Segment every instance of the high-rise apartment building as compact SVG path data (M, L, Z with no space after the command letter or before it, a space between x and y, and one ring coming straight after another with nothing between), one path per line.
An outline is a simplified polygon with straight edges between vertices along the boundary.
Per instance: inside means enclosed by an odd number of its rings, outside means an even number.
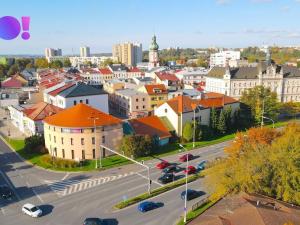
M113 57L115 57L119 60L118 61L129 66L136 66L136 64L142 62L142 44L138 43L133 43L127 42L125 43L113 45Z
M80 57L90 57L90 48L86 46L82 47L80 47Z
M225 67L227 63L231 60L239 60L240 58L240 51L231 51L227 50L229 51L221 51L217 53L211 54L210 59L210 66L211 68L217 66L221 67Z
M62 56L62 50L58 48L59 49L47 48L45 50L45 57L47 58L57 56Z

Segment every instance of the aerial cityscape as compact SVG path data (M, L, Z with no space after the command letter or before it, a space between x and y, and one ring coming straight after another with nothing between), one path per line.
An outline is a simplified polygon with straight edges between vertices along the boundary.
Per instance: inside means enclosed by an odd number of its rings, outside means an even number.
M151 0L122 0L27 1L22 6L18 0L2 2L0 12L0 225L185 225L300 225L300 57L299 0Z

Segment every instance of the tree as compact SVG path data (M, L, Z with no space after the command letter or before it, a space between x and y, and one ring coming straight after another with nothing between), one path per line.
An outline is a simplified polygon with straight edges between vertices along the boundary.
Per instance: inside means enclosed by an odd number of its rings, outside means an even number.
M68 58L63 61L63 66L66 67L71 67L71 63L69 59Z
M30 153L45 153L46 151L45 147L44 137L40 135L35 135L25 138L25 144L24 148L25 152Z
M193 126L191 122L186 122L183 129L183 137L185 141L190 142L193 138Z
M8 75L10 76L15 74L21 71L20 70L20 69L17 64L15 64L11 66L8 71L7 74Z
M224 110L225 122L227 130L233 129L232 128L232 120L231 113L232 115L232 110L231 106L227 107L226 107L222 110Z
M227 130L226 123L226 119L224 110L222 110L219 116L219 118L217 126L218 131L222 134L225 134Z
M146 156L150 154L152 152L153 146L152 138L148 135L144 136L138 135L127 135L123 137L121 145L121 149L124 153L126 156L131 157L131 156L136 157Z
M216 133L217 129L218 121L217 112L215 108L212 108L210 114L210 127L214 133L215 131Z
M15 63L18 67L20 71L22 71L26 68L27 64L33 63L33 59L27 58L19 58L21 59L16 59Z
M31 62L27 64L25 68L26 69L33 69L34 68L34 64Z
M56 61L52 61L49 65L50 68L53 68L58 69L63 67L63 63L59 60L54 60Z
M109 65L113 64L115 62L111 59L109 58L107 59L106 59L102 62L101 62L100 66L103 68L108 66Z
M284 103L281 103L280 106L280 110L279 108L280 114L287 116L295 116L300 113L300 103L296 102L288 102Z
M7 69L8 69L6 65L0 64L0 81L2 77L3 79L5 77L7 73Z
M199 59L198 57L197 64L198 67L203 67L207 68L208 66L207 60L205 58L201 57Z
M300 68L300 61L298 62L297 63L297 67Z
M39 58L35 60L35 67L38 68L48 68L49 66L49 65L48 61L44 58Z
M256 87L248 89L244 91L240 100L251 109L251 115L254 120L257 124L261 123L262 118L262 114L267 117L272 118L270 119L276 120L278 115L279 108L279 104L276 93L271 91L269 88L265 88L264 86L256 86Z
M300 163L300 123L293 123L286 126L282 132L270 128L259 131L261 128L256 128L250 132L247 132L246 135L239 133L236 140L231 144L236 146L236 152L230 152L229 157L213 162L209 168L205 172L207 176L207 184L212 193L211 198L218 198L227 194L232 193L245 192L262 194L291 203L300 204ZM251 132L256 133L251 135Z

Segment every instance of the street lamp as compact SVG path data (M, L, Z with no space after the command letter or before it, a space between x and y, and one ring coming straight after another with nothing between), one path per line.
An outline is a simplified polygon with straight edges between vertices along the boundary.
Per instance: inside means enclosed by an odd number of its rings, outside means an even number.
M264 115L265 100L264 98L262 104L262 108L261 123L261 128L262 128L264 124L264 120L263 122L264 118L267 119L271 120L273 124L273 129L275 127L274 120L265 116Z
M268 119L272 121L272 127L275 128L275 123L273 119L263 116L262 118Z
M98 166L98 162L96 154L96 120L100 119L97 117L92 116L88 118L93 120L94 130L94 144L95 154L96 162L95 167L97 170ZM100 168L102 167L101 160L101 148L100 151Z
M197 104L192 104L192 107L194 115L194 119L193 124L194 122L193 137L193 148L195 148L195 139L196 125L196 118L195 120L196 109L200 106L195 105Z
M186 165L186 175L185 177L186 179L185 182L186 180L185 185L185 194L184 209L184 223L186 223L187 217L187 186L188 170L188 162L189 162L187 150L183 145L180 144L178 145L186 151L186 157L187 155L186 160L187 158Z

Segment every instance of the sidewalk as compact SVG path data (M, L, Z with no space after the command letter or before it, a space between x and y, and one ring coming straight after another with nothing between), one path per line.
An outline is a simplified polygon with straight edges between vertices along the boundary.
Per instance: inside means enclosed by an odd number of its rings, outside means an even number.
M8 111L6 111L2 108L0 108L0 135L2 135L4 137L8 137L15 139L24 139L26 136L22 132L18 130L18 128L13 125L10 119L10 116Z

